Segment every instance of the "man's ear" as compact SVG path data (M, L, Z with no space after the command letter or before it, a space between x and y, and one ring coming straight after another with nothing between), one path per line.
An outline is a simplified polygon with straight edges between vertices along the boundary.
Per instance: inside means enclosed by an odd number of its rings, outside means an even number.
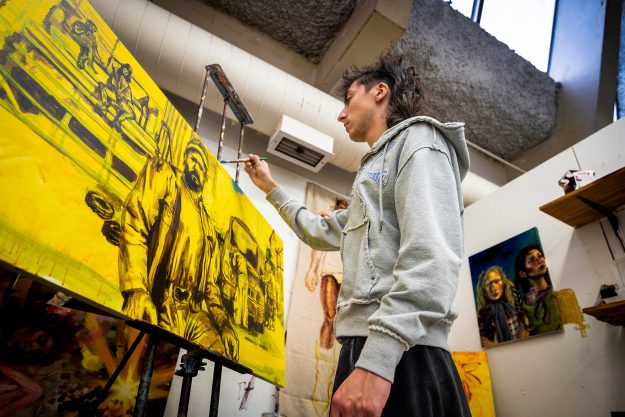
M523 271L518 271L519 276L522 278L526 278L527 276L527 274Z
M390 91L388 84L387 84L383 82L379 82L374 86L375 92L375 96L376 102L380 102L384 100L385 98L389 97Z

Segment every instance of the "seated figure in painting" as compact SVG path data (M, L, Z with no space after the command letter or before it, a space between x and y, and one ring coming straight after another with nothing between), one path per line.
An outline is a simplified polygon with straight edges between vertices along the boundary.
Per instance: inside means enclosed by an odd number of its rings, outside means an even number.
M530 335L535 335L562 329L562 324L555 294L553 290L542 248L537 245L530 245L525 247L517 254L515 262L516 283L521 289L523 294L522 303L523 310L528 319L530 328Z
M94 92L94 96L97 101L96 106L96 110L101 116L106 116L109 108L113 108L114 117L111 123L114 129L121 132L121 123L127 120L135 120L136 118L133 108L133 97L131 85L132 79L132 68L128 63L124 63L119 66L112 66L109 76L106 83L98 83Z
M492 266L481 273L477 287L478 319L481 343L485 347L508 341L528 337L528 329L527 320L520 310L520 301L514 284L509 280L500 266Z
M146 320L186 339L235 360L238 355L238 341L221 301L219 290L215 283L218 266L217 256L218 252L216 231L203 202L203 192L207 178L208 156L204 147L198 139L191 139L185 151L184 172L159 157L149 160L126 199L122 221L123 236L120 242L119 263L120 288L124 296L123 312L134 320Z

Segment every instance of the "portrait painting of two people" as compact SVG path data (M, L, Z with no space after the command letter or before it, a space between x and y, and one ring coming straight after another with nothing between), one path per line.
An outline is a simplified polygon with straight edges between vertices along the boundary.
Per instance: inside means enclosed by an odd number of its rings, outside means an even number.
M562 322L544 251L536 227L524 232L469 257L469 262L482 347L488 347L507 342L560 330L562 329Z

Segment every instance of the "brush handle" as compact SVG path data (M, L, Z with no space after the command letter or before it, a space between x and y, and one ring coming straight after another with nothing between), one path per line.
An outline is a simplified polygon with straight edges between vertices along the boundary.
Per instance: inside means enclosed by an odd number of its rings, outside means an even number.
M250 161L250 159L248 158L242 158L244 159L225 160L221 160L220 163L245 163ZM263 160L268 160L268 157L261 157L258 159Z

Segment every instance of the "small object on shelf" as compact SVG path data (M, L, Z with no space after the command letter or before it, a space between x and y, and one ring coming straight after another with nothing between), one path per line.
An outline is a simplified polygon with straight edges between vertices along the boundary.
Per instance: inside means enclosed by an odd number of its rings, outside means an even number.
M569 170L559 179L558 183L563 189L566 194L582 187L592 182L595 178L595 172L592 170Z
M574 227L579 227L600 219L605 215L588 205L586 201L590 201L602 206L605 210L613 211L625 204L625 166L618 170L595 180L591 183L567 194L540 207L540 210Z
M617 294L615 285L608 285L602 284L600 288L600 296L601 300L604 300L608 298L616 296Z

